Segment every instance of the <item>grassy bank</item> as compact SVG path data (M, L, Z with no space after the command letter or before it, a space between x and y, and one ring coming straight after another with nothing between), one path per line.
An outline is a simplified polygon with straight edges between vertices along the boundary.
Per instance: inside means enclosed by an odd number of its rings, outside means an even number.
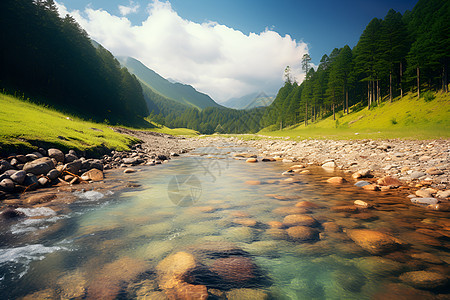
M333 120L333 115L327 118L316 122L307 126L301 125L275 131L261 130L258 134L276 137L288 137L296 139L306 139L310 138L319 139L360 139L364 138L379 139L391 139L395 138L410 139L429 139L450 138L450 93L436 93L434 99L427 101L423 98L417 99L416 94L409 94L402 99L396 98L392 103L386 102L381 103L378 107L373 107L370 110L366 107L357 111L357 107L352 107L353 111L347 115L343 114L342 111L336 113L336 120Z
M76 149L86 151L94 151L101 148L114 148L120 150L127 150L136 139L122 135L113 131L108 125L84 121L72 116L68 116L52 109L44 107L4 94L0 94L0 153L5 154L12 151L25 151L42 147L56 146L62 149Z

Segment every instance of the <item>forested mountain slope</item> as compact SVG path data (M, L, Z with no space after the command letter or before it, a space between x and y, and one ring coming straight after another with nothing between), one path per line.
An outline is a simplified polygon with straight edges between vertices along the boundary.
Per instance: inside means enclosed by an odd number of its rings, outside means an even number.
M334 120L338 111L348 114L351 106L359 103L369 108L380 105L384 101L392 101L396 96L402 98L406 92L413 92L418 97L430 97L432 93L439 90L448 93L448 68L450 60L450 2L446 0L419 0L412 11L407 11L403 16L391 9L383 19L374 18L367 26L353 50L347 45L340 49L336 48L329 54L323 56L317 69L311 68L309 54L303 56L302 65L307 77L300 85L291 80L289 66L285 71L285 84L279 91L273 103L265 112L261 123L262 127L282 128L302 122L306 125L332 114Z
M143 118L149 114L138 80L119 64L109 51L100 46L94 47L86 32L79 26L71 16L59 17L56 6L53 1L9 0L1 0L0 5L0 29L2 40L0 51L0 88L11 93L19 93L39 102L87 119L138 126L145 125Z
M221 107L216 102L207 95L196 90L192 86L179 83L173 83L166 79L147 67L136 59L129 57L118 57L119 61L131 72L135 75L148 87L158 94L166 98L173 100L182 104L195 107L199 109L203 109L207 107Z

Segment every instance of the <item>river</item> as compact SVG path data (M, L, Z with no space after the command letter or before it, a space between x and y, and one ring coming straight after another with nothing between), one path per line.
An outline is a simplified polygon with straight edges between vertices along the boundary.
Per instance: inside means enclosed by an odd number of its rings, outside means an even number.
M137 167L138 172L129 175L115 170L109 173L117 182L132 180L140 187L107 191L86 190L73 193L78 200L60 209L49 207L21 208L28 218L3 224L0 243L0 292L2 299L16 299L26 296L32 299L81 299L85 298L164 299L164 289L167 272L160 263L178 252L195 259L195 269L181 279L192 285L206 286L211 299L321 299L386 299L397 294L417 299L449 295L449 290L443 284L417 289L406 283L402 273L424 270L447 276L449 257L448 213L431 211L410 204L405 196L396 192L370 192L354 186L352 182L336 185L325 182L328 177L345 176L341 171L309 166L306 172L292 176L281 175L294 163L270 162L247 163L233 157L232 153L250 151L225 144L220 147L201 148L165 164L154 167ZM397 249L374 254L355 243L346 232L356 229L369 229L386 233L403 241ZM308 227L309 238L296 238L288 233L286 215L308 216L303 227ZM352 209L355 199L374 205L374 209L360 210Z

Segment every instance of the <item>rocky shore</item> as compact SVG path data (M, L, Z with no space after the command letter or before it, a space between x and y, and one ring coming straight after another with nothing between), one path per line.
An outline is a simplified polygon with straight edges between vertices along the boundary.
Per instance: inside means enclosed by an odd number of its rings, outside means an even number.
M356 186L373 191L383 191L400 188L409 188L411 193L409 196L413 204L426 205L431 209L449 211L450 183L450 140L428 140L424 141L410 140L351 140L347 141L341 140L308 140L298 141L266 139L252 140L245 140L237 138L231 138L231 142L239 145L251 147L257 152L257 156L263 161L278 160L286 163L287 168L294 163L304 168L311 165L321 166L325 168L340 169L346 173L351 174ZM338 183L343 179L335 178L333 183ZM289 169L288 173L296 170ZM250 158L254 162L255 158Z
M43 149L24 155L13 154L0 160L0 199L17 197L24 192L46 187L78 184L104 180L103 170L122 168L125 173L134 173L133 167L143 165L151 166L167 162L170 158L190 151L198 147L213 146L228 143L253 148L253 162L277 160L287 164L287 172L296 172L290 166L294 165L306 167L313 165L340 169L353 177L357 186L374 191L408 187L411 191L412 203L431 205L432 209L448 210L448 200L450 196L450 140L440 140L417 141L411 140L351 140L347 141L323 140L308 140L298 141L264 138L252 140L237 137L205 136L187 138L158 133L120 128L114 128L118 132L136 137L142 142L134 145L130 151L113 151L97 159L87 159L72 150L66 153L56 149Z

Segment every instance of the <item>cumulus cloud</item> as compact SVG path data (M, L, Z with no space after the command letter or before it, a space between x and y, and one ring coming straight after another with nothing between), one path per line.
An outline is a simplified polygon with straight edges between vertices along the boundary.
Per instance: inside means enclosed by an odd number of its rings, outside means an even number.
M254 92L263 91L267 93L276 93L283 83L283 71L288 64L291 68L292 74L299 83L304 77L301 67L301 58L308 50L306 43L292 39L289 35L281 36L276 32L267 28L263 32L246 34L242 32L215 22L196 23L182 18L173 10L170 3L155 0L147 6L148 18L139 25L133 25L125 15L116 16L104 10L86 7L83 12L71 11L70 13L88 33L92 38L116 55L130 56L139 60L165 78L172 78L180 82L193 85L197 90L208 94L217 101L221 102L233 97L237 97ZM59 4L60 11L68 11L63 5Z
M140 7L140 5L138 4L134 4L134 2L132 1L130 1L129 6L125 6L121 5L118 6L119 11L122 16L125 16L131 13L136 13Z

